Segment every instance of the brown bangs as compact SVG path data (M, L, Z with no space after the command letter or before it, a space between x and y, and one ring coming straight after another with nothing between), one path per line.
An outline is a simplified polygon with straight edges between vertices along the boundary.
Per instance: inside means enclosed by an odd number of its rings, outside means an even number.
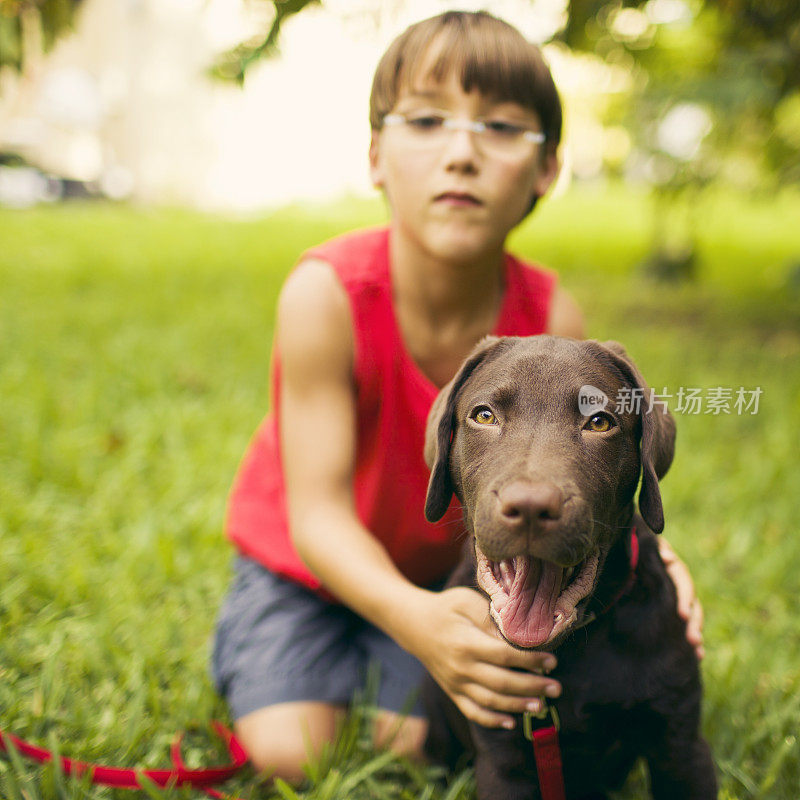
M373 129L379 129L386 114L390 113L401 90L410 86L419 78L422 66L430 64L428 76L441 83L453 69L459 76L464 92L476 90L498 102L511 101L536 112L540 119L549 144L554 147L560 141L562 121L560 100L549 70L536 46L530 43L511 25L485 12L453 12L444 13L411 26L392 43L379 63L374 78L370 101L370 123Z

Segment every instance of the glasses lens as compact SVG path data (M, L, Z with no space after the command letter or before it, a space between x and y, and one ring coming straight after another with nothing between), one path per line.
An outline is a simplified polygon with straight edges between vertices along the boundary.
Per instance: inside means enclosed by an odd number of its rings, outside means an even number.
M403 129L410 143L419 146L438 146L446 141L448 133L445 124L446 118L440 114L426 112L411 114L405 117Z
M501 157L521 157L529 154L535 146L529 139L526 128L504 120L491 119L483 121L459 120L448 116L442 112L421 112L404 115L390 115L385 118L385 123L396 127L409 146L432 148L444 146L456 131L467 130L474 138L479 148L487 155Z
M481 145L487 154L510 157L527 155L532 149L532 144L526 136L526 128L511 122L489 119L484 122L479 136Z

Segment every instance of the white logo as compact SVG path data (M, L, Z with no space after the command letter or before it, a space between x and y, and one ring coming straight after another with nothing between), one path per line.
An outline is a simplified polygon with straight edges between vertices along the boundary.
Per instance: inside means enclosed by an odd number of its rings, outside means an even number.
M609 399L602 390L590 385L583 385L580 389L578 399L580 413L585 416L588 416L604 409L609 404Z

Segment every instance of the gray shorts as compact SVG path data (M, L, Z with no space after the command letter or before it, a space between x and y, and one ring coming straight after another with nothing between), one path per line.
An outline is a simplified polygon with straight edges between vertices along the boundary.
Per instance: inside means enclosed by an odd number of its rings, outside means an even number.
M265 706L292 701L315 701L348 706L357 690L364 690L368 666L378 664L379 682L377 698L371 698L379 708L421 716L422 712L416 692L425 673L422 664L381 631L345 607L329 603L304 587L277 576L252 559L239 555L235 560L235 576L217 621L212 658L212 676L218 691L229 703L234 720Z

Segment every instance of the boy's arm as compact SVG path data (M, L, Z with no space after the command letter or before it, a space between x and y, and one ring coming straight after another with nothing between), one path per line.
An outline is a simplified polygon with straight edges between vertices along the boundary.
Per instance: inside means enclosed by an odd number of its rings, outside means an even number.
M352 373L353 345L348 299L331 268L323 262L309 261L299 266L286 282L278 304L277 334L281 357L281 448L293 542L302 558L334 595L418 657L469 718L487 726L514 725L509 714L521 712L551 684L558 693L558 683L532 673L555 661L548 654L518 651L497 637L483 597L468 589L452 589L437 594L414 586L399 571L380 542L362 525L355 512L352 488L356 443L355 392ZM509 667L528 670L520 674Z
M281 454L286 482L291 536L299 554L332 593L371 621L387 613L381 598L375 596L373 585L377 576L400 601L408 602L413 587L403 585L402 577L378 540L363 529L354 512L352 481L355 457L355 404L353 380L353 346L348 299L330 267L323 262L308 261L299 266L288 279L279 298L276 334L281 354Z
M576 339L585 339L585 332L583 314L578 304L571 294L559 286L557 286L554 293L548 321L547 333Z

